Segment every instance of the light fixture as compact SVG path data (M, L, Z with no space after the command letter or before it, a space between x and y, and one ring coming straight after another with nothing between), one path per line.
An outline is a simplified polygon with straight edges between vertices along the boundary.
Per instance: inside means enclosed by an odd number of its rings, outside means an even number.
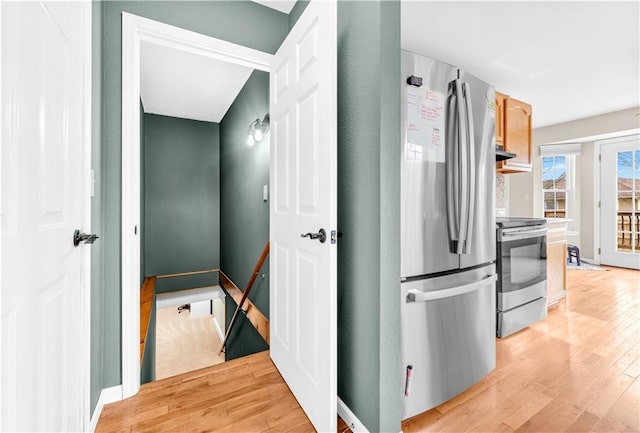
M264 137L264 135L268 133L270 128L270 117L268 113L264 116L263 120L257 119L250 124L248 130L247 145L252 146L257 142L261 141Z

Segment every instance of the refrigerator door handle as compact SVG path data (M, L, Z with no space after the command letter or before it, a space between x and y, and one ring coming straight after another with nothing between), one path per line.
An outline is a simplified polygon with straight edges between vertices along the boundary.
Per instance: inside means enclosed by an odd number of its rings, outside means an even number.
M458 145L460 150L458 152L460 157L458 161L460 178L459 183L460 194L459 217L459 229L457 241L456 254L462 254L464 250L465 238L468 229L469 217L469 186L470 182L469 173L469 158L468 141L469 141L466 117L466 108L464 103L463 86L460 79L455 79L456 87L458 119L458 131L459 136Z
M466 217L466 232L464 235L464 253L469 253L472 239L473 229L473 222L475 207L475 187L477 182L476 175L476 167L475 146L474 123L471 99L471 89L469 83L463 83L463 94L465 103L466 113L465 119L466 123L467 136L466 145L469 177L467 182L464 187L468 190L467 197L468 203Z
M415 289L408 290L406 302L417 302L432 301L464 294L475 291L497 280L497 274L489 275L478 281L471 283L451 288L439 290L423 292Z
M460 210L459 193L459 167L458 163L459 157L459 132L458 125L460 121L457 114L458 102L458 95L456 91L456 80L449 82L447 102L447 111L448 117L446 136L446 141L448 144L446 150L446 193L447 221L451 252L455 253L459 239L460 231L459 208Z

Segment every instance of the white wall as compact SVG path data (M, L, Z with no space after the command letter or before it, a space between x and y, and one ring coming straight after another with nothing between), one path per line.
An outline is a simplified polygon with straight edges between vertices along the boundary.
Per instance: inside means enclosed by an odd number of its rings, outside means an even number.
M594 140L617 136L631 135L640 129L640 107L628 109L545 127L534 129L532 133L534 152L532 172L505 175L509 200L508 207L510 216L524 216L543 217L543 210L541 184L541 160L538 149L538 145L565 142L582 142L581 155L576 157L576 177L574 227L577 233L569 237L569 243L577 245L581 248L581 255L592 259L595 246L594 239L594 220L593 216L594 198L594 169L595 163Z

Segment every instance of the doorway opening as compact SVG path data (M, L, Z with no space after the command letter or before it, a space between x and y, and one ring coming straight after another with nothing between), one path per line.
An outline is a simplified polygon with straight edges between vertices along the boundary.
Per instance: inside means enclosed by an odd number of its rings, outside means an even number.
M640 136L635 135L596 142L598 153L600 157L599 190L600 213L599 218L600 240L600 264L635 269L640 269Z
M123 293L123 397L131 396L139 390L144 362L136 336L142 336L134 306L140 305L140 288L145 277L157 277L154 292L158 296L191 289L220 286L219 272L205 272L213 269L217 271L226 263L229 284L243 286L269 233L268 215L269 143L268 135L253 146L247 146L247 131L256 119L264 119L269 109L269 71L272 55L136 16L123 13L123 237L122 241ZM268 314L268 263L257 282L264 287L255 287L255 308ZM224 296L226 314L236 306L231 296ZM193 87L203 77L208 79L193 94ZM160 311L153 303L152 325ZM176 86L164 86L161 80L170 78ZM241 349L248 354L253 347L244 344ZM226 352L227 360L239 354ZM178 278L158 278L178 274ZM269 347L263 342L262 350Z
M337 9L335 3L310 2L273 56L268 54L123 13L122 105L122 329L122 391L124 399L134 395L140 387L139 309L141 276L140 207L140 98L141 46L146 43L180 50L218 61L222 60L253 70L252 77L258 72L270 72L268 105L251 113L252 118L239 120L232 129L244 137L232 149L253 149L254 155L267 147L262 143L256 144L247 139L248 133L270 118L273 125L268 166L269 182L245 190L260 207L270 202L267 239L247 235L250 229L263 220L245 207L231 219L225 214L237 202L235 198L247 184L246 177L257 170L239 169L240 182L230 182L224 170L238 166L220 161L219 182L220 196L232 198L220 206L221 222L226 221L247 239L246 243L232 239L240 255L221 260L221 267L234 283L242 287L247 272L234 270L234 259L254 258L267 240L273 246L270 262L262 271L261 280L269 284L273 326L266 328L274 333L270 341L268 359L279 371L278 377L294 395L318 431L334 431L337 400L337 104ZM178 225L183 235L206 245L191 223ZM229 231L220 228L220 250L227 254L227 242L223 239ZM188 216L200 215L197 206L179 207ZM221 148L227 128L222 124L219 129ZM163 174L192 172L168 168ZM242 158L243 167L254 159L249 154ZM237 190L224 192L224 184L236 186ZM190 190L183 190L179 198L190 198ZM269 200L269 185L273 186L273 200ZM175 146L182 143L182 137L173 141ZM273 271L268 280L265 274L269 268ZM201 162L198 156L186 160ZM176 161L185 156L178 151ZM254 252L248 247L258 242ZM144 275L155 275L148 268ZM244 329L256 330L251 324ZM175 260L183 257L175 254Z

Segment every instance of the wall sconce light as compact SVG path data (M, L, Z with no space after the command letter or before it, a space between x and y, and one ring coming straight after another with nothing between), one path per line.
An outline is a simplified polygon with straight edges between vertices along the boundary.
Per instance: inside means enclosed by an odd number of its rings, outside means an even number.
M268 113L264 116L263 120L257 119L250 124L248 130L247 145L252 146L257 142L261 141L263 139L264 135L268 133L270 128L270 117Z

